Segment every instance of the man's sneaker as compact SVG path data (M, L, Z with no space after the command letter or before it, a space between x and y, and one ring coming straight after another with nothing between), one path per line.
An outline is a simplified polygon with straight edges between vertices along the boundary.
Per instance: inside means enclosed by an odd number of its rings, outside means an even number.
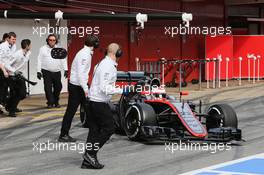
M83 160L81 167L83 169L94 169L92 165L85 160Z
M8 113L9 112L9 108L6 106L5 105L5 109Z
M49 104L50 105L47 105L48 110L49 109L53 108L53 105Z
M54 107L56 108L60 108L61 107L60 104L55 104Z
M16 108L15 112L20 113L18 112L22 112L22 109Z
M15 112L9 112L8 116L12 117L16 117L16 116Z
M100 169L104 168L104 165L103 165L98 162L97 157L96 155L90 155L90 154L86 152L83 156L84 160L88 162L93 168L94 169Z
M60 136L58 140L60 142L76 142L77 140L76 139L71 137L72 136L66 135L64 136Z

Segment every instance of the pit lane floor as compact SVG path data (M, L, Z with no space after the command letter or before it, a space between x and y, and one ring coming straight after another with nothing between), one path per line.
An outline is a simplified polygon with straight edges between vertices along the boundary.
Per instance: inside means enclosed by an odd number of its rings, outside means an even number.
M190 91L190 95L184 99L194 99L198 104L198 99L202 99L205 104L211 104L217 102L225 102L233 106L237 113L239 121L239 127L243 132L243 138L247 141L238 145L233 145L231 150L225 151L218 151L214 153L210 150L190 151L174 150L174 152L165 149L164 143L142 143L129 141L126 136L113 135L109 142L103 148L98 156L102 163L106 165L104 169L100 170L86 170L80 169L82 159L81 148L77 151L48 150L41 153L35 148L33 144L51 142L56 144L60 129L62 117L64 113L67 99L66 95L63 95L61 100L62 108L49 110L44 108L45 102L43 96L31 96L21 103L21 107L25 110L16 118L10 118L4 115L0 115L0 174L17 174L21 175L36 174L55 174L71 175L74 174L109 174L114 175L118 174L122 175L129 174L179 174L225 162L264 152L264 117L263 113L264 105L264 82L253 85L244 85L240 87L235 87L197 91ZM81 127L78 114L72 124L71 135L78 139L79 149L85 141L87 136L88 130ZM168 89L169 94L175 94L177 89Z

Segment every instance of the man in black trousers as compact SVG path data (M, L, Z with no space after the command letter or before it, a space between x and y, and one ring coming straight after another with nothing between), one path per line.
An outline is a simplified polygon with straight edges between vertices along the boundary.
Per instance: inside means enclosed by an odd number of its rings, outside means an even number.
M57 35L51 34L47 37L46 42L47 44L41 47L39 51L38 59L37 72L37 77L40 81L43 76L44 82L44 89L47 101L47 108L54 108L52 107L59 108L60 106L59 101L59 97L62 89L61 76L61 71L64 70L64 77L67 78L68 74L67 64L67 60L65 59L53 59L51 56L51 52L52 48L56 48L58 40L56 36Z
M16 34L13 32L9 32L7 35L6 32L3 36L3 40L1 41L0 48L0 104L4 106L7 100L8 86L7 76L8 78L8 73L5 69L5 64L9 62L16 50ZM4 112L1 109L0 108L0 114ZM20 112L20 110L16 108L16 112Z
M94 76L92 82L89 95L90 101L90 114L91 114L88 118L89 131L86 144L86 151L83 157L84 159L81 168L86 169L91 168L98 169L102 169L105 165L100 164L97 159L97 154L98 150L102 147L111 136L114 132L114 121L112 112L109 106L109 103L113 94L120 94L125 93L126 96L128 92L124 91L120 88L116 88L115 84L117 77L117 63L122 54L122 52L119 45L115 43L111 43L108 47L106 56L96 67L94 72Z
M8 83L10 90L10 96L7 101L5 108L9 113L10 118L11 117L16 117L17 107L20 101L26 98L26 85L24 80L18 77L18 76L24 72L28 61L29 61L29 57L31 53L30 51L31 47L31 41L28 39L23 39L21 42L21 49L20 49L13 54L12 58L10 58L9 62L5 64L5 69L9 71Z
M84 46L76 55L73 61L71 66L71 70L70 79L68 85L68 89L69 93L68 102L67 108L63 118L62 124L61 131L58 141L61 142L75 142L76 140L69 135L69 131L71 126L72 120L76 112L78 107L81 103L84 104L86 99L87 96L88 98L88 81L91 64L92 58L93 53L94 49L99 47L99 40L97 36L93 35L89 35L86 40Z

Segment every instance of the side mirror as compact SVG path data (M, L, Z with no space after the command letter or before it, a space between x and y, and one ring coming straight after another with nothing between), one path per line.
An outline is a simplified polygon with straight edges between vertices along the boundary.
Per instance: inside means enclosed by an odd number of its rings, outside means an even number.
M186 96L190 94L189 93L188 91L181 91L180 94L180 102L182 98L182 96Z
M185 96L189 95L189 92L187 91L182 91L181 93L180 91L180 96Z

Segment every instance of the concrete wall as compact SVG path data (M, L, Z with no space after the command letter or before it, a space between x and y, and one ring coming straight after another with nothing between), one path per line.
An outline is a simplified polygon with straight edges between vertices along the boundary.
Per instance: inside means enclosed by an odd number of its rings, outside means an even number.
M35 32L33 35L33 31L34 33L33 27L43 27L48 25L49 24L49 20L42 20L38 23L35 23L34 20L10 19L0 19L0 35L2 39L3 32L4 33L12 31L16 33L17 35L17 49L20 49L20 43L22 39L26 39L27 38L31 40L32 44L32 53L30 57L29 70L30 76L29 74L29 79L33 81L37 81L39 83L35 86L30 86L29 91L30 89L30 94L42 94L44 93L43 80L38 80L36 76L37 74L37 58L39 50L39 48L45 44L46 42L46 38L48 34L44 35L41 37ZM65 48L67 47L67 35L66 34L60 36L61 41L61 45ZM67 81L62 75L63 88L63 92L67 91ZM67 26L67 21L62 21L60 26ZM26 74L27 76L27 71Z

